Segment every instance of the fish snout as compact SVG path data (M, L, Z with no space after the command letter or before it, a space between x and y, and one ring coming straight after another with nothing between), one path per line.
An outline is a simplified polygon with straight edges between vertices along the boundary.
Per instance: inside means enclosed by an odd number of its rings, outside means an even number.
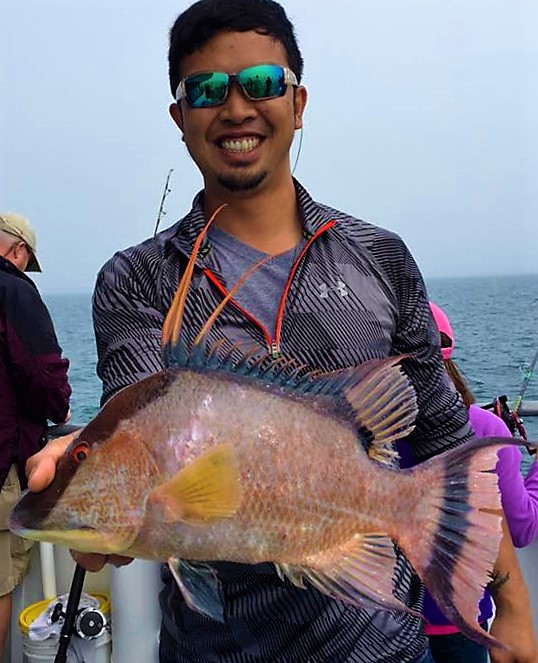
M39 494L25 491L19 498L13 507L7 521L8 528L14 533L20 536L24 537L27 532L41 529L49 511L43 501L39 499Z

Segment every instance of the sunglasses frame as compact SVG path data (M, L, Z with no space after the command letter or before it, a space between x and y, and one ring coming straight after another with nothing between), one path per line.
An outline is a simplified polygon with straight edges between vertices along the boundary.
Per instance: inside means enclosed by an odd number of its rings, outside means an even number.
M222 105L225 103L229 93L231 82L235 80L243 93L247 99L254 102L278 98L283 97L288 86L298 86L298 81L296 75L290 68L280 65L262 63L244 68L235 74L230 74L226 72L212 71L202 71L191 74L180 81L175 94L177 104L184 99L188 106L195 109L212 108ZM282 72L284 76L284 90L281 94L262 97L251 97L248 92L238 78L243 72L260 67L265 67L270 66L279 68ZM204 74L219 74L227 76L228 80L225 94L222 100L215 103L207 104L199 106L193 105L188 101L186 90L186 82L190 79Z

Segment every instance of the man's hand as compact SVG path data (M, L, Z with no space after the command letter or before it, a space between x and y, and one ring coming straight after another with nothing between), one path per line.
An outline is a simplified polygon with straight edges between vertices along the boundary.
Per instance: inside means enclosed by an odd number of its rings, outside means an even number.
M55 475L57 463L69 445L78 435L80 431L78 430L66 435L55 439L49 442L37 453L28 459L25 469L28 480L28 487L33 492L38 492L45 489L52 481Z
M538 663L538 644L535 637L532 625L532 619L530 614L523 620L514 613L506 611L497 615L493 622L490 633L508 647L510 651L501 650L496 648L490 650L490 655L491 663Z
M95 553L82 553L72 550L71 549L71 554L76 563L83 567L86 570L92 572L96 572L102 569L107 562L118 568L131 563L133 558L112 554L114 555L106 555Z
M79 434L80 430L50 441L47 445L36 454L30 457L26 464L26 474L28 478L28 487L33 492L38 492L45 489L52 481L55 475L57 462L62 456L69 445ZM130 563L132 558L116 555L105 555L94 553L82 553L71 551L74 561L88 571L99 571L107 562L119 567Z

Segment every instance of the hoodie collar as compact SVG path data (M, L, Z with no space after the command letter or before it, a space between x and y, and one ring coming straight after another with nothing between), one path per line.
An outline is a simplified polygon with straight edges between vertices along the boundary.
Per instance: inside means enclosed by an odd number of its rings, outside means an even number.
M163 231L167 234L166 240L186 255L190 255L195 242L206 222L203 207L203 190L195 195L190 212L167 231ZM308 240L316 231L333 218L330 211L316 203L307 191L297 180L293 179L301 219L303 227L303 233ZM197 263L202 263L206 266L211 266L210 251L210 244L205 238L197 258ZM210 259L205 263L206 256Z

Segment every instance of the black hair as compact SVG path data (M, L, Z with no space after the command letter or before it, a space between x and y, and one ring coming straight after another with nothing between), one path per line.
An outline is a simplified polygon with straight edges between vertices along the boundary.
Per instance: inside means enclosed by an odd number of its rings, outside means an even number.
M244 32L252 30L271 37L282 44L286 52L289 67L293 71L300 83L303 72L303 59L300 52L292 23L289 20L282 6L273 0L199 0L178 16L170 32L170 37L168 57L170 87L173 97L181 79L180 66L182 58L199 50L216 35L223 32Z

